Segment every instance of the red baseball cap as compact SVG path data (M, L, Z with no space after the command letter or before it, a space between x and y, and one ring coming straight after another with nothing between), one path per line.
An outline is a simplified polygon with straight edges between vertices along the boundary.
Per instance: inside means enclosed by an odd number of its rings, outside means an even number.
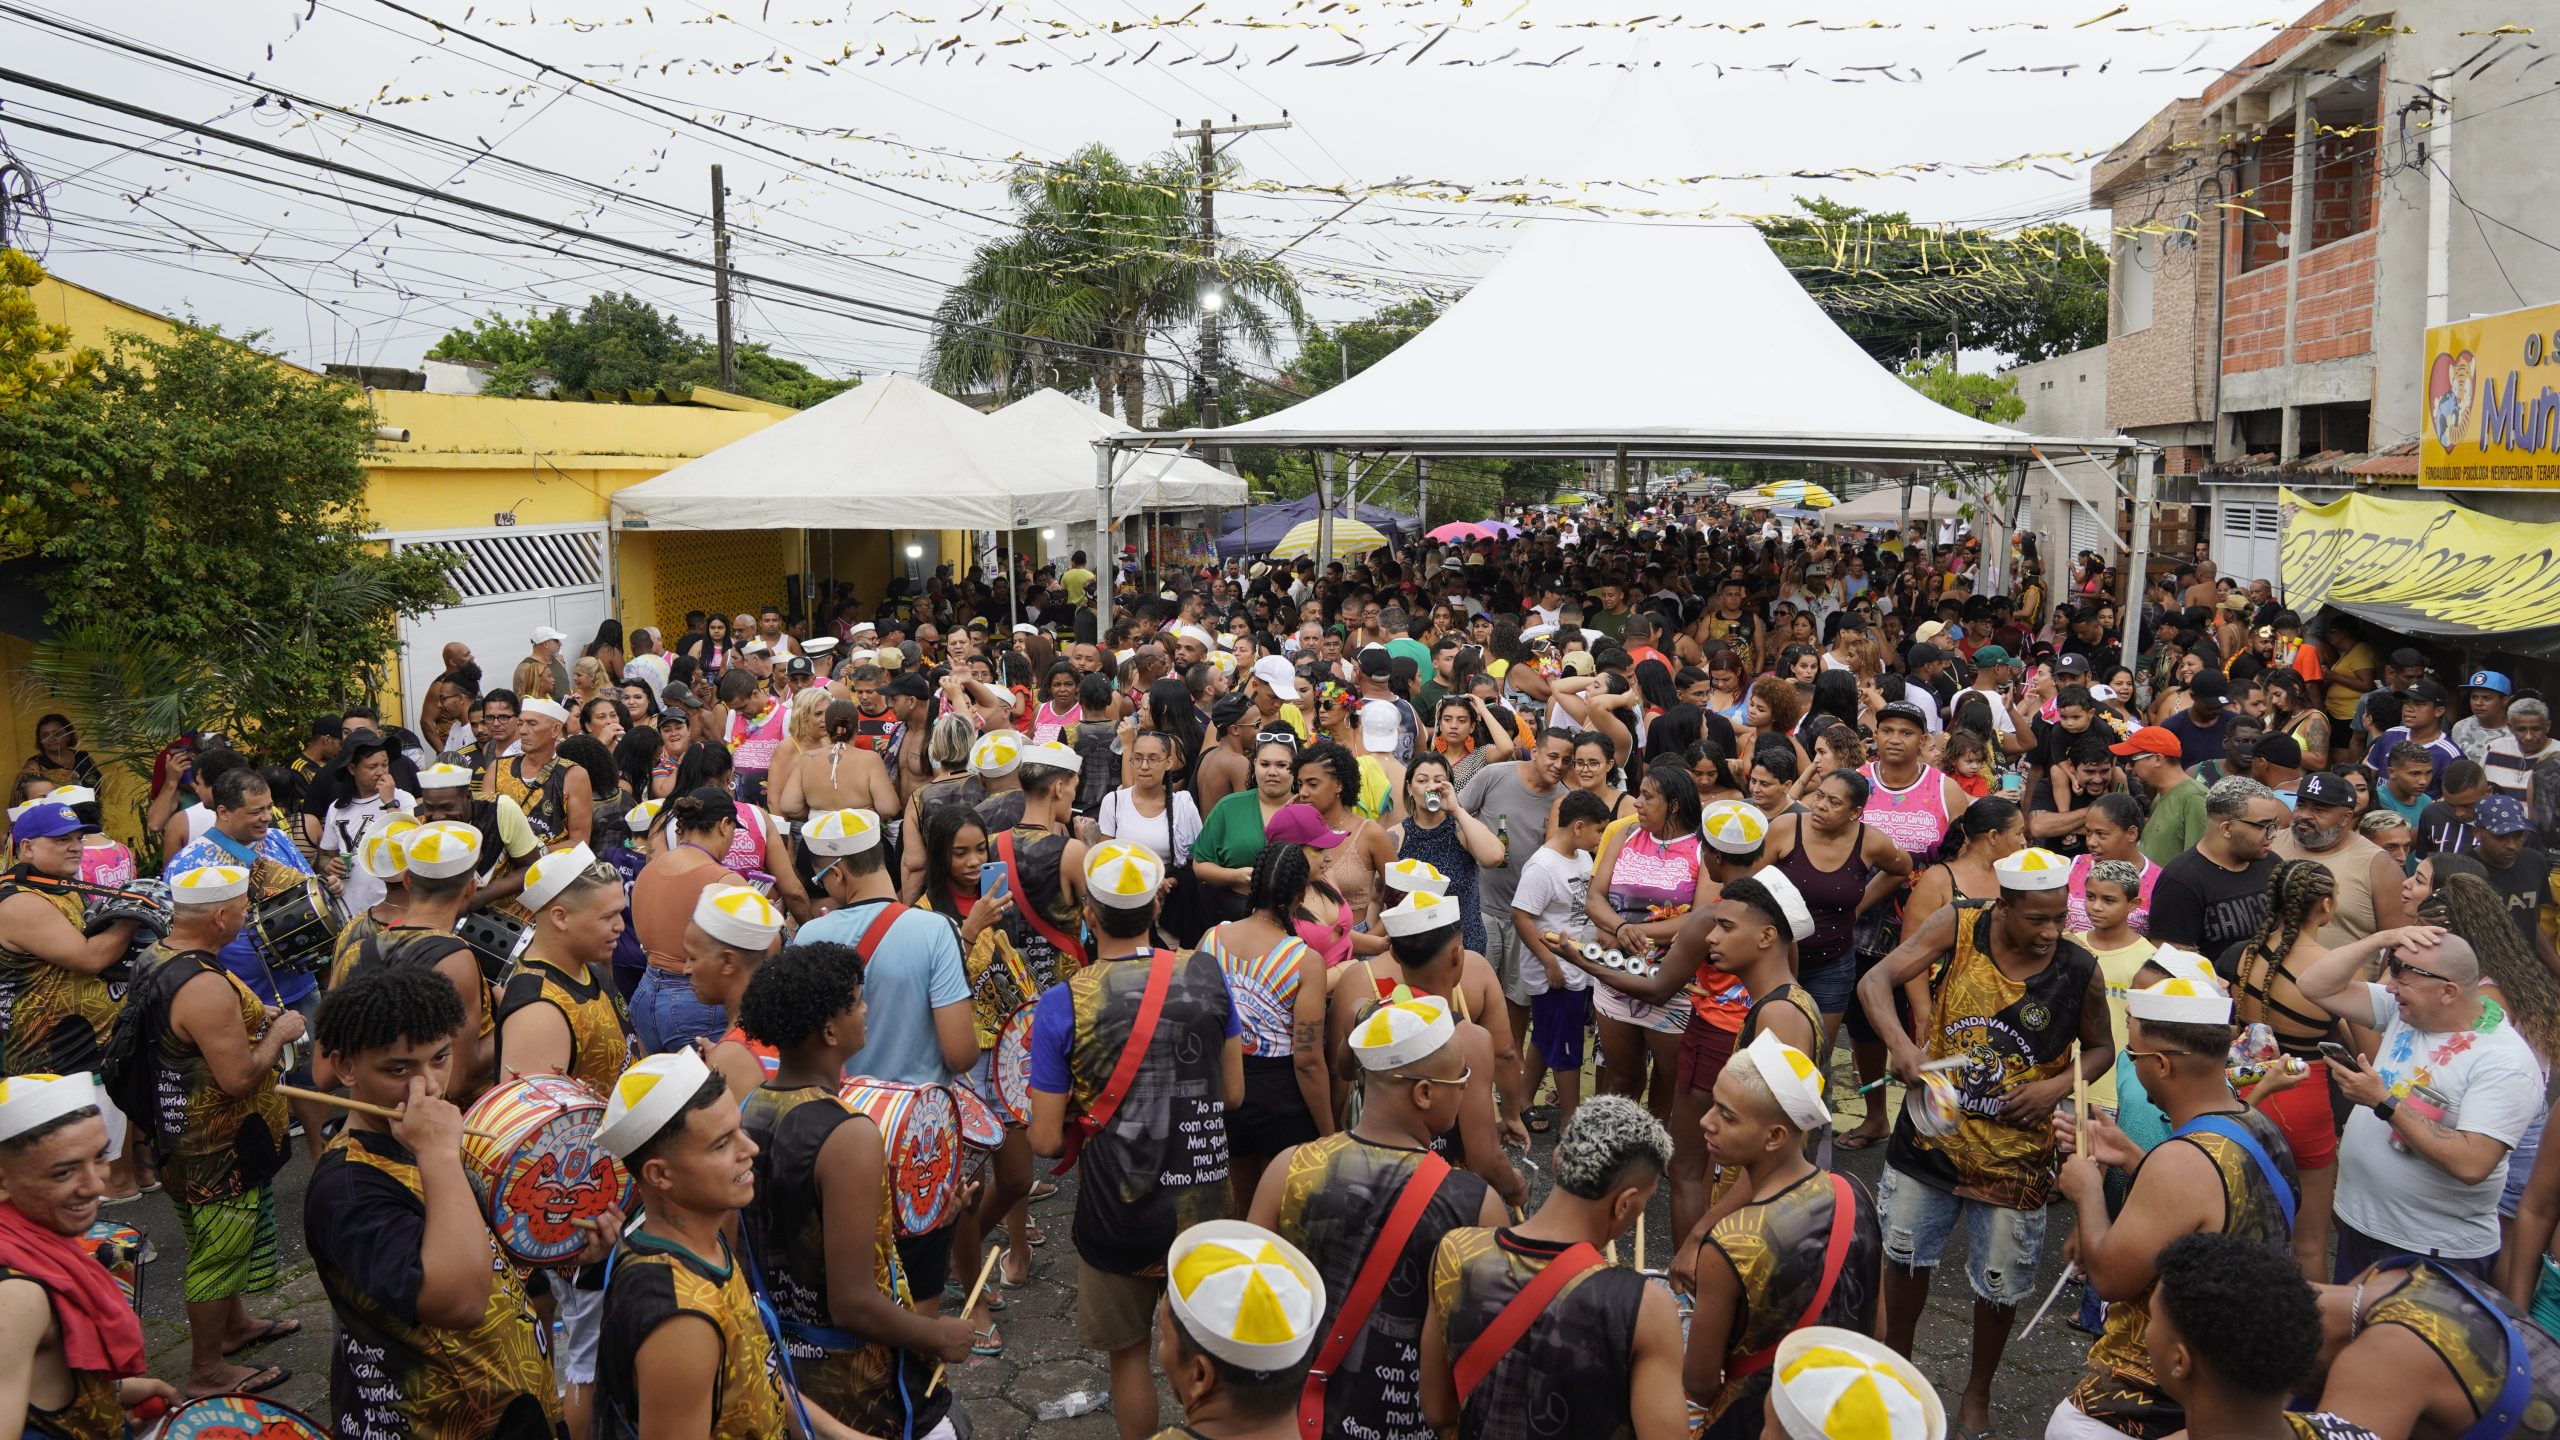
M2175 761L2183 759L2183 748L2179 738L2168 729L2157 726L2145 726L2135 730L2122 741L2110 747L2112 753L2121 756L2151 755Z

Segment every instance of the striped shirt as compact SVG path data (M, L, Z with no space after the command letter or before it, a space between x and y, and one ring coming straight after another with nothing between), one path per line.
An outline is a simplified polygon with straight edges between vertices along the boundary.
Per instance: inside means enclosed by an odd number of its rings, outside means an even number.
M1229 946L1215 930L1203 938L1202 948L1217 960L1225 976L1236 1011L1243 1053L1254 1056L1289 1056L1292 1052L1295 997L1313 954L1307 943L1293 936L1282 940L1258 956L1244 956Z
M2482 762L2494 792L2522 800L2526 798L2530 780L2535 766L2540 760L2553 756L2553 742L2548 740L2532 757L2525 756L2517 742L2511 736L2491 743Z

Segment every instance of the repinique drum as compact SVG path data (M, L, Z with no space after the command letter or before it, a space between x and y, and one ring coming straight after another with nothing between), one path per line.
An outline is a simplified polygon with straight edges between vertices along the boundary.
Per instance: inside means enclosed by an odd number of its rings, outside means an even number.
M1027 1126L1030 1118L1030 1041L1034 1009L1026 1006L1007 1021L998 1034L991 1067L995 1106L1004 1123L1010 1126Z
M305 876L253 902L248 926L271 970L308 971L325 967L346 920L337 902L317 878Z
M468 1133L461 1144L465 1168L501 1249L513 1260L534 1267L563 1266L585 1248L590 1234L574 1222L595 1219L610 1207L629 1208L630 1182L621 1164L595 1140L606 1105L588 1086L567 1076L543 1074L521 1076L488 1090L464 1115Z
M897 1235L909 1238L930 1233L950 1223L958 1214L962 1183L959 1110L951 1091L944 1087L855 1077L845 1084L839 1097L847 1106L872 1118L882 1131L895 1206Z
M288 1406L260 1395L219 1393L184 1402L170 1412L155 1440L329 1440L328 1433L319 1423Z

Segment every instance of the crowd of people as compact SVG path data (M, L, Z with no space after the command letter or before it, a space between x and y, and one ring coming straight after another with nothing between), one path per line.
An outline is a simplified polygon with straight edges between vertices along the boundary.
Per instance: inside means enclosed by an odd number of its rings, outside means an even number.
M2088 1357L2044 1433L2137 1440L2540 1440L2560 1433L2560 1160L2540 1148L2560 1046L2560 954L2547 837L2560 833L2560 750L2530 689L2184 561L2162 567L2133 606L2100 556L2046 566L2031 535L1991 570L1973 542L1775 522L1678 499L1636 519L1533 510L1513 538L1194 570L1038 565L686 622L675 637L607 622L577 657L545 626L497 686L458 642L410 716L347 705L280 756L191 733L155 757L148 808L110 839L98 768L55 714L9 792L11 867L0 890L0 1427L86 1440L200 1395L268 1393L289 1377L247 1353L296 1327L256 1312L281 1268L275 1188L304 1159L303 1236L333 1313L327 1433L340 1436L965 1437L946 1369L1004 1351L1005 1292L1032 1283L1040 1201L1071 1173L1075 1333L1102 1361L1122 1437L1988 1437L2006 1349L2050 1252L2068 1256ZM115 1203L156 1188L176 1203L191 1354L183 1375L148 1376L138 1320L94 1242ZM1957 1229L1973 1304L1961 1373L1926 1374L1910 1356ZM586 1113L581 1149L500 1187L485 1149L526 1108Z

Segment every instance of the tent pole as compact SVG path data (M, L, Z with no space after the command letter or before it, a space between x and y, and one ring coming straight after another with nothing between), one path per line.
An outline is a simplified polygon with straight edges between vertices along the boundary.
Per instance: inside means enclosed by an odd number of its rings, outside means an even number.
M1015 532L1009 528L1003 532L1003 576L1008 592L1008 623L1017 622L1020 618L1019 596L1014 591L1015 566L1013 561Z
M1429 485L1428 457L1416 457L1418 484L1418 520L1422 529L1428 531Z
M1912 496L1915 481L1913 477L1906 477L1902 487L1900 510L1900 522L1898 531L1907 545L1909 539Z
M2124 602L2118 619L2123 631L2121 661L2128 669L2137 666L2143 618L2141 606L2145 593L2159 452L2145 448L2132 456L2136 470Z
M1111 526L1111 500L1114 450L1107 441L1095 445L1098 507L1096 534L1101 564L1097 573L1095 608L1097 623L1096 642L1109 630L1116 569L1115 559L1110 550Z
M1334 534L1332 507L1332 458L1329 451L1318 456L1317 481L1319 505L1317 515L1316 571L1320 578L1324 572L1324 567L1332 557Z
M1627 473L1627 451L1623 445L1615 450L1613 471L1614 477L1613 522L1622 525L1625 520L1625 508Z

